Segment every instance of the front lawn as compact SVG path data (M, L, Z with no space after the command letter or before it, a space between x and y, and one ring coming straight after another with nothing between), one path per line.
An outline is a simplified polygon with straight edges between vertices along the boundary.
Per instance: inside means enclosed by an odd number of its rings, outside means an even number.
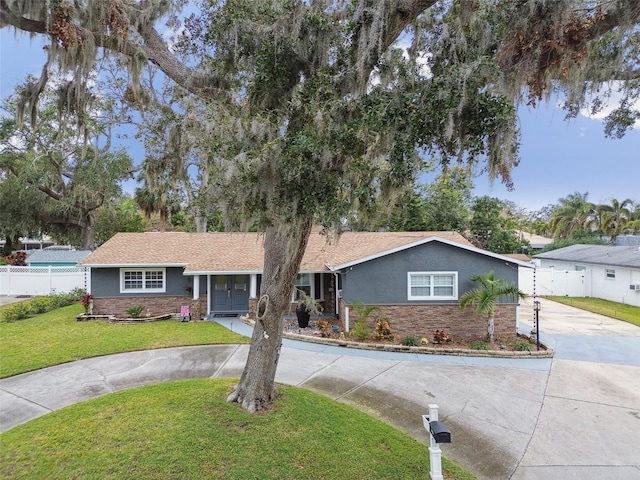
M221 379L198 379L164 383L118 392L64 408L14 428L0 435L0 477L6 479L90 478L95 480L108 479L279 479L283 480L328 479L406 479L429 478L429 456L428 447L388 425L347 405L299 388L279 386L280 396L273 409L265 414L250 415L236 404L226 403L226 397L237 380ZM446 479L469 480L475 477L443 458Z
M13 322L0 322L0 378L6 377L62 363L96 356L126 352L169 347L214 344L232 344L249 343L250 339L230 331L214 322L182 322L175 320L169 320L140 324L112 324L101 320L77 322L76 316L84 310L79 303L27 319Z
M568 305L588 311L631 323L640 327L640 307L633 306L596 298L583 297L547 296L549 300Z

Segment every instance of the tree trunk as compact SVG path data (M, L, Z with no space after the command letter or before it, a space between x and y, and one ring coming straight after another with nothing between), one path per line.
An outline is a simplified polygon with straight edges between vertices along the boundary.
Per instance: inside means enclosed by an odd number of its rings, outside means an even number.
M14 246L18 246L20 243L19 235L7 235L6 238L5 244L2 251L0 255L1 256L11 255L14 249Z
M281 347L283 331L283 316L289 306L294 285L311 231L312 218L306 218L283 225L275 225L267 228L264 237L264 267L261 285L261 294L256 313L257 317L247 361L239 383L228 397L227 401L240 403L244 409L252 413L269 408L275 399L275 377Z
M86 250L90 250L94 248L95 244L95 211L91 210L85 214L83 223L82 228L82 234L83 238L82 243L82 249Z
M494 339L494 316L490 314L488 321L488 338L490 343L493 343Z
M197 233L203 233L207 232L207 220L206 216L198 214L194 215L194 220L196 228Z

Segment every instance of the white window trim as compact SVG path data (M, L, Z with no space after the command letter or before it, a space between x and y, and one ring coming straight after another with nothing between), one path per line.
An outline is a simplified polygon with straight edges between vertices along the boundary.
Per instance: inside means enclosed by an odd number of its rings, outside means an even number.
M324 300L320 298L315 298L316 287L315 274L316 273L304 272L310 276L310 288L314 298L313 299L317 301ZM297 296L297 289L298 285L296 284L292 293L291 303L298 303ZM322 292L324 291L323 276L324 275L320 275L320 291ZM297 276L296 281L297 283Z
M458 300L458 271L416 271L416 272L407 272L407 290L408 300ZM428 275L432 276L451 275L453 276L453 296L412 296L411 291L411 278L415 275Z
M614 281L616 278L616 270L613 268L606 268L606 266L604 271L605 275L605 279ZM609 276L609 272L612 272L612 276Z
M166 291L167 280L166 275L166 268L120 268L120 293L165 293ZM144 278L143 281L143 288L139 289L125 289L125 272L158 272L158 271L162 272L163 276L163 284L162 288L144 288Z

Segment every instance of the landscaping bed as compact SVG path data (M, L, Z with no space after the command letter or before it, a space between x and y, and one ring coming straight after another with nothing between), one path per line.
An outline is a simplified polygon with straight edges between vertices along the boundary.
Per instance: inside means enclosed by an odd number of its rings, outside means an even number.
M490 344L485 339L458 337L438 331L428 338L412 339L409 345L402 343L409 343L406 338L397 338L389 336L385 338L376 338L374 334L362 339L348 335L343 332L342 322L338 320L311 320L307 328L300 328L295 320L291 321L285 320L284 331L284 337L297 340L361 349L429 354L469 356L504 357L553 357L553 350L540 343L540 351L536 350L535 339L524 335L496 336L495 341Z
M126 323L133 324L146 323L176 318L180 318L175 314L168 313L170 314L165 314L156 316L142 317L117 317L114 315L105 315L81 314L76 316L77 321L105 320L111 323Z

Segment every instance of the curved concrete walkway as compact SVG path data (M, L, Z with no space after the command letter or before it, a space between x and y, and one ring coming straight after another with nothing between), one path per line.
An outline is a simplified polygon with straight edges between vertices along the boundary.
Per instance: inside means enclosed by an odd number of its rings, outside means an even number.
M455 357L355 350L284 340L276 381L302 387L353 405L383 419L423 442L428 442L420 416L427 412L429 403L440 404L440 419L451 429L453 444L443 446L443 454L461 463L481 479L640 479L640 458L637 454L640 426L640 328L543 300L540 316L541 339L556 349L555 359L502 359L471 357ZM0 432L59 408L121 389L183 378L240 377L249 346L224 345L174 348L121 354L78 361L0 380ZM531 330L532 306L525 303L519 310L519 326L523 332ZM220 320L226 327L250 335L250 328L238 321Z

